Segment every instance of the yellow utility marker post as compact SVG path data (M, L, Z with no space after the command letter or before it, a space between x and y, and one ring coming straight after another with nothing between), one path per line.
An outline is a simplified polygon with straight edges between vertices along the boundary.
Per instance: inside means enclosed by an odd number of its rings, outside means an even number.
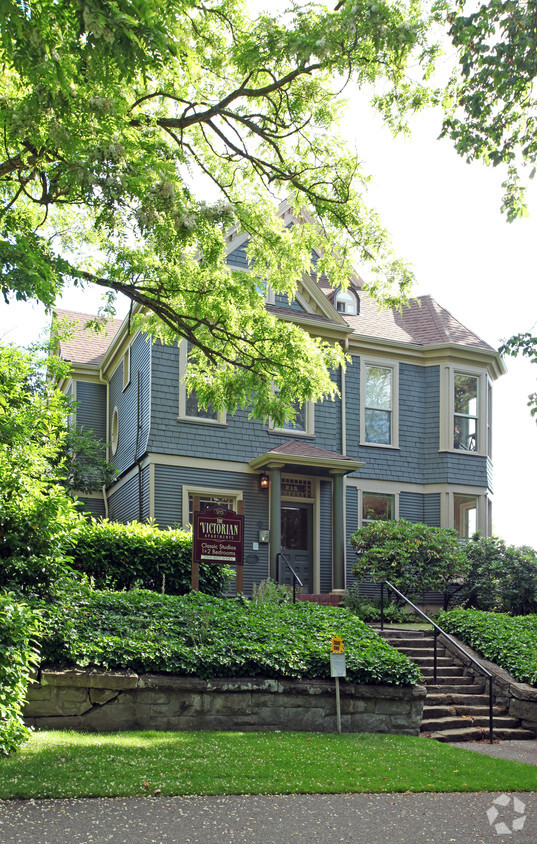
M336 707L337 731L341 734L341 714L340 697L339 678L346 676L345 656L342 637L333 637L331 640L331 677L335 677Z

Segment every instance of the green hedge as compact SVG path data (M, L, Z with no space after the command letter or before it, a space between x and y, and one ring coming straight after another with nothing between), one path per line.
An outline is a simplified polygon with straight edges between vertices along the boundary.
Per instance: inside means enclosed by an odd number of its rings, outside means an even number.
M39 614L24 604L16 602L11 595L0 595L0 753L7 754L12 752L29 737L30 731L23 723L21 712L25 700L28 680L32 667L37 664L38 658L36 639L39 623Z
M161 592L163 587L166 594L181 595L189 592L191 581L192 551L192 538L190 533L184 530L160 529L152 525L135 522L124 524L103 520L89 520L83 522L72 536L69 553L73 560L72 566L92 577L97 588L129 589L136 586ZM229 570L223 565L206 563L200 565L200 576L199 587L202 592L213 595L220 595L228 582Z
M85 596L71 597L49 608L42 644L42 655L46 664L104 668L130 668L138 672L162 672L210 677L259 675L288 678L328 678L330 674L329 660L330 638L337 635L344 638L348 677L357 683L408 685L419 681L419 672L416 666L345 609L322 607L304 602L293 604L256 603L240 599L222 599L196 593L180 597L163 595L141 590L120 593L88 590Z
M455 610L439 615L439 625L475 650L485 658L495 663L509 672L515 679L537 686L537 615L518 616L514 617L503 614L468 609L466 610Z

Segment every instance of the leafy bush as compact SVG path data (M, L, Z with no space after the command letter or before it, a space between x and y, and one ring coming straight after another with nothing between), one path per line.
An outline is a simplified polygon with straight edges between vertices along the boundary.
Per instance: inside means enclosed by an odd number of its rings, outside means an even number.
M28 739L30 732L23 722L21 712L25 698L30 670L39 661L35 638L37 634L39 618L37 613L24 604L16 602L12 595L0 595L0 753L7 755L16 750L18 746Z
M149 671L195 675L201 677L251 676L258 675L289 678L328 678L330 674L329 650L331 636L341 636L344 640L349 680L362 683L411 684L420 681L418 668L345 609L319 606L305 602L281 605L218 598L196 593L183 596L168 596L140 590L125 593L87 590L76 599L74 595L49 607L42 642L43 660L48 664L105 668L130 668L139 672Z
M353 573L363 580L368 575L375 581L388 580L405 594L419 594L431 589L443 589L456 578L464 574L466 567L465 551L460 546L457 531L437 528L422 524L399 520L371 522L354 533L350 539L351 546L356 550L357 558L353 566Z
M368 622L380 622L381 618L380 605L380 599L376 599L372 600L360 594L359 588L359 584L354 584L346 590L342 602L343 606L363 621ZM385 595L384 602L384 620L387 622L396 623L409 621L409 613L402 607L398 607L395 603L391 602L389 595Z
M537 551L527 546L507 546L504 541L498 538L487 538L477 534L466 544L466 552L469 564L462 593L465 601L469 606L484 610L506 612L518 615L537 612Z
M36 364L32 357L13 347L0 345L0 586L30 595L48 593L58 577L66 570L65 537L81 518L62 484L62 466L59 454L66 431L66 417L69 407L66 397L46 381L36 385Z
M84 572L93 579L97 588L109 587L120 590L139 586L168 594L179 595L190 592L192 559L192 538L190 533L184 530L160 529L153 525L134 522L123 524L107 521L88 520L83 522L72 535L70 552L74 568ZM202 592L218 596L224 590L229 578L229 569L219 564L207 562L200 564L199 586Z
M495 663L509 672L515 679L537 686L537 615L512 617L504 614L467 609L440 613L439 625L475 650L485 658Z
M262 580L258 587L254 582L252 596L252 602L260 604L275 604L277 605L291 601L292 588L276 582L270 578L265 579L267 580Z

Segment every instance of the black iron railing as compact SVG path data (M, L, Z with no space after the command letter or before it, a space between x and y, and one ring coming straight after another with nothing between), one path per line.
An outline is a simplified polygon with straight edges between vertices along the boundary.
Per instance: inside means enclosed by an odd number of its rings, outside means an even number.
M296 603L296 588L297 582L301 589L304 585L298 574L297 574L292 566L283 552L278 552L276 556L276 581L279 582L280 566L280 559L282 559L286 566L289 570L292 576L293 580L293 603Z
M437 685L437 640L439 635L443 636L468 660L481 672L489 679L489 740L492 745L493 741L493 675L458 643L394 586L388 581L381 581L380 607L381 617L381 632L384 628L384 586L388 587L399 598L404 601L429 624L433 627L434 633L434 647L433 676L434 684Z

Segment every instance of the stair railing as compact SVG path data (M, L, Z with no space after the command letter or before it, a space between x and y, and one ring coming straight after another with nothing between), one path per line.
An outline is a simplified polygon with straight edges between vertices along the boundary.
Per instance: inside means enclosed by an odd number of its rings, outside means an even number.
M293 578L293 603L296 603L296 586L297 582L301 589L304 585L298 574L297 574L292 566L283 552L279 551L276 555L276 579L279 583L280 560L281 558L286 565L290 572Z
M384 631L384 586L388 587L399 598L404 601L429 624L433 627L434 633L434 646L433 675L434 685L437 685L437 640L439 635L443 636L468 660L481 672L489 679L489 743L493 744L493 675L470 654L457 642L431 619L392 584L387 580L381 582L380 606L381 622L381 631Z

